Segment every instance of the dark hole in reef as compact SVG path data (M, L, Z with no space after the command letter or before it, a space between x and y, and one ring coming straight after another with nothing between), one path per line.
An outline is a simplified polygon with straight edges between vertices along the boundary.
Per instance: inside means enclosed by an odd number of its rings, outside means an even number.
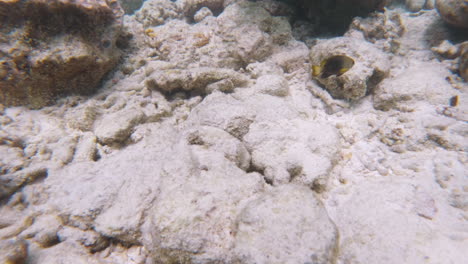
M365 1L359 0L249 0L255 2L282 2L281 6L286 6L289 8L284 8L279 11L273 8L277 12L283 13L282 15L288 17L290 23L292 27L292 34L295 39L302 41L309 47L314 45L314 41L317 37L324 38L329 38L343 35L348 29L353 19L357 17L367 17L372 13L378 11L383 11L384 4L388 2L384 0L369 0Z
M320 178L313 180L313 182L311 188L314 192L319 193L321 193L325 191L326 189L326 181L324 179Z
M270 179L264 176L265 183L269 185L273 185L273 181Z
M111 45L111 41L107 40L103 40L102 43L101 42L103 48L109 48Z
M455 107L458 106L459 100L459 96L457 95L453 96L449 99L449 104L451 107Z
M313 26L314 35L343 35L348 29L350 24L354 18L359 16L364 17L374 11L382 10L385 1L368 1L346 0L279 0L296 8L296 14L292 19L291 24L301 21L309 21Z
M250 163L249 168L245 171L248 173L256 172L263 176L263 178L266 184L271 185L273 185L273 183L272 179L266 177L265 175L264 168L260 168L256 166L251 162Z
M122 49L128 49L130 46L130 42L134 35L128 32L125 32L118 36L116 43L117 48Z
M187 91L182 89L183 88L172 90L174 91L163 91L157 89L157 88L153 88L159 91L164 96L167 101L172 102L179 100L183 100L199 96L203 99L207 94L203 92L205 91L195 89Z
M290 176L290 182L294 180L296 178L302 175L303 171L303 167L299 165L295 165L287 169L288 172Z
M374 88L384 79L385 75L385 73L381 71L375 70L374 71L372 75L367 81L367 87L368 87L366 95L367 95L373 92Z

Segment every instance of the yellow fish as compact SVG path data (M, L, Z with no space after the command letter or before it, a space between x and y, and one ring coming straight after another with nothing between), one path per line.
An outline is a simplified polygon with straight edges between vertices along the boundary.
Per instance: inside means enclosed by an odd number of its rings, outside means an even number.
M341 55L336 55L323 60L319 65L312 65L312 75L315 77L326 78L332 75L340 76L346 72L353 67L354 63L353 59L347 56Z
M145 30L145 34L148 36L152 38L156 37L156 34L153 29L149 28Z

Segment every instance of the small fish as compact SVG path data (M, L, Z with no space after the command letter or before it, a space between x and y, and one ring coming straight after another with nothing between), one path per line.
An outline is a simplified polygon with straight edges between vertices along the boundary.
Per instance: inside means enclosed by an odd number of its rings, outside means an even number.
M149 28L145 30L145 34L148 36L152 38L156 37L156 34L153 29Z
M314 77L327 78L332 75L340 76L346 72L353 67L354 63L353 59L347 56L341 55L336 55L323 60L319 65L312 65L312 74Z

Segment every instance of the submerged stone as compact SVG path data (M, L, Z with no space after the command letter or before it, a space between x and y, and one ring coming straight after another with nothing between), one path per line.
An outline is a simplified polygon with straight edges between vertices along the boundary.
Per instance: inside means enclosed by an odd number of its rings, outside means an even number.
M339 37L326 40L320 42L315 46L311 48L310 59L312 65L312 78L319 82L336 99L356 100L363 97L371 91L386 75L389 69L389 63L388 56L369 42L346 37Z
M38 108L53 103L58 96L69 94L87 94L93 92L97 87L103 76L113 68L120 56L120 52L116 45L121 29L121 19L123 12L116 0L82 1L42 1L38 0L18 1L0 0L0 7L0 40L3 44L0 48L0 77L0 103L9 106L25 105L34 108Z

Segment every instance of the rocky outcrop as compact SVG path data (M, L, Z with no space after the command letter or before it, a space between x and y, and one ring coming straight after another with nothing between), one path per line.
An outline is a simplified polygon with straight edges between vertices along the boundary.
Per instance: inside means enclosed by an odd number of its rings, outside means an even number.
M377 262L387 264L398 262L418 263L426 259L430 259L436 262L454 262L459 255L464 243L460 241L451 246L441 246L449 254L444 256L436 253L432 250L436 243L451 240L448 238L444 238L440 230L428 228L426 224L434 222L430 221L439 214L439 209L433 198L434 194L422 188L417 188L405 183L395 183L382 180L364 183L353 190L353 194L349 201L344 203L338 210L338 218L337 225L344 228L340 235L340 253L343 263L350 262L361 263L369 261L371 263ZM373 242L363 248L361 242L368 239ZM402 254L398 254L404 249L411 246L412 249ZM351 212L368 212L370 210L374 213L370 215ZM422 237L430 237L430 239L422 239Z
M145 118L144 114L141 110L135 109L124 109L126 110L119 111L111 115L106 116L103 120L98 121L95 131L96 136L99 141L103 144L108 144L121 143L129 137L133 131L134 126L138 124Z
M86 1L82 0L52 1L31 0L25 1L11 1L1 0L0 5L0 44L0 103L8 106L25 105L36 108L52 103L56 97L66 94L87 94L93 92L97 87L103 76L112 69L119 59L120 53L117 47L117 41L121 28L121 17L123 13L117 1L113 0Z
M357 17L351 22L349 29L344 36L351 37L355 37L359 38L362 36L368 41L373 43L380 47L385 51L393 53L398 53L400 46L399 38L404 34L406 30L400 13L394 10L386 9L385 12L381 12L375 13L365 18Z
M387 55L373 45L367 42L345 37L340 37L323 41L311 48L310 59L313 69L313 78L323 85L333 97L339 99L356 100L362 98L367 94L385 77L389 70L388 59Z
M468 42L464 42L460 47L460 52L459 71L461 76L467 83L468 81Z
M276 45L287 43L291 38L291 28L287 20L283 17L273 17L264 9L248 1L227 6L218 17L208 16L202 22L192 25L182 21L179 7L168 0L153 0L145 3L140 11L136 12L136 19L143 24L146 44L154 49L155 54L159 60L158 66L152 67L155 75L163 75L157 72L165 71L169 82L173 86L178 82L184 86L193 86L190 82L186 84L183 80L193 75L197 82L189 81L197 85L201 83L197 80L202 80L205 85L224 78L225 70L208 68L225 68L237 70L252 62L265 59ZM207 67L206 73L192 68ZM205 30L206 26L214 29L218 34ZM158 84L160 78L152 78ZM173 88L167 87L163 90L174 90ZM162 24L168 25L164 27L158 26ZM200 60L193 60L196 56Z
M228 69L209 68L201 67L196 69L188 70L173 69L149 71L148 77L146 81L147 86L151 88L166 92L170 92L179 90L182 91L195 91L203 94L211 92L215 90L219 90L227 92L232 90L236 87L244 85L247 81L243 76L232 70Z
M466 81L468 81L468 41L463 42L458 44L452 44L449 40L445 40L437 46L430 49L439 56L439 59L444 60L447 64L452 72L457 73Z
M387 111L391 109L397 109L401 111L413 111L417 107L417 103L421 101L428 102L434 104L442 104L446 103L454 91L450 84L445 80L433 77L440 75L448 75L449 71L440 67L436 64L429 65L408 67L405 71L398 75L383 81L378 85L374 94L374 107L377 109ZM432 73L424 78L428 73ZM417 85L415 80L419 80ZM420 82L421 78L424 82Z
M153 26L157 26L165 23L165 21L176 18L181 18L179 6L175 3L171 1L167 0L153 0L151 1L146 1L140 9L140 10L136 12L135 17L138 21L142 23L145 28Z
M468 28L468 2L464 0L436 0L436 7L438 11L441 16L447 23L457 27L464 28Z
M411 11L415 12L420 10L424 7L426 0L406 0L405 3L407 8Z
M267 192L247 205L240 215L236 235L236 253L239 263L251 264L256 263L313 263L322 264L335 263L338 250L338 233L334 223L329 218L321 203L310 190L302 186L291 184L293 185L285 185ZM258 252L271 252L274 254L258 254ZM296 239L294 234L301 234L300 239ZM285 252L276 251L277 248L283 248Z
M413 12L415 12L419 11L423 9L433 9L435 4L435 0L406 0L405 2L407 9L408 9Z
M17 240L11 239L13 240L4 240L0 241L0 259L1 263L5 263L20 264L26 263L27 255L27 245L25 241L23 240Z

